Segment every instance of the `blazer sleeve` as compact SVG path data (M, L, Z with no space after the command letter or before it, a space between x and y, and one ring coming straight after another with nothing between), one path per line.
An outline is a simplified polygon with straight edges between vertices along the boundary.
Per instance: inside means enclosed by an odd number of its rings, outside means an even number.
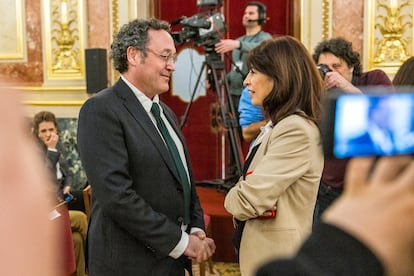
M256 275L257 276L283 275L287 276L294 275L368 275L377 276L384 275L384 268L382 264L373 252L359 240L348 233L332 225L321 223L315 227L312 234L304 243L296 255L292 259L274 260L260 267Z

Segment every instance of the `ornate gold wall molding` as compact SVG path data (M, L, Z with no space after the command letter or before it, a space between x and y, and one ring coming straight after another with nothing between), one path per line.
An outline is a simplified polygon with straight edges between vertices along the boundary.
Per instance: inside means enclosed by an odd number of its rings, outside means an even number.
M115 33L117 33L119 30L119 1L117 0L112 0L111 5L111 38L113 38ZM112 70L112 74L113 78L112 83L114 83L114 81L119 79L120 75L119 72L113 69Z
M364 46L364 67L368 69L378 68L383 70L387 73L391 75L395 74L399 67L409 56L413 55L413 15L414 13L412 0L365 0L365 9Z
M85 1L81 0L42 0L43 22L43 38L44 44L43 51L44 57L45 85L51 84L54 85L70 84L75 85L84 85L85 76L84 51L86 43L85 6Z
M0 62L25 62L27 55L26 51L25 18L25 12L23 0L2 0L0 3L0 8L3 12L0 21L1 28L0 29Z
M111 3L111 29L112 33L111 37L113 37L114 33L118 32L119 28L119 1L117 0L112 0Z
M323 0L322 5L322 40L326 40L329 39L330 35L330 5L329 0Z
M300 30L301 38L302 43L306 46L309 51L312 52L318 43L322 40L327 39L331 37L332 27L332 1L328 0L301 0L300 6L301 12Z

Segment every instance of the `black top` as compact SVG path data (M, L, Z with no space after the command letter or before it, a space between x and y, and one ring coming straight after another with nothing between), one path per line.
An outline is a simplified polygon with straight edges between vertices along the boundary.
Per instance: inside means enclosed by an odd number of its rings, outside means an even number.
M351 276L366 275L373 276L380 275L384 275L384 270L383 266L377 257L364 244L354 237L337 227L327 224L322 223L315 226L312 235L307 239L298 252L292 259L275 260L266 264L259 269L257 276L284 275L284 276L303 275L313 275L317 276L332 275L353 275Z

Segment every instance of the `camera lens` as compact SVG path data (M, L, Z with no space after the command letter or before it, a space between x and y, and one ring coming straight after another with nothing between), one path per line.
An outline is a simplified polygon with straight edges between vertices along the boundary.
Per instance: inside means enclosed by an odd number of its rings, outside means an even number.
M325 64L318 64L317 67L319 71L322 78L323 79L324 79L327 72L331 72L330 68Z

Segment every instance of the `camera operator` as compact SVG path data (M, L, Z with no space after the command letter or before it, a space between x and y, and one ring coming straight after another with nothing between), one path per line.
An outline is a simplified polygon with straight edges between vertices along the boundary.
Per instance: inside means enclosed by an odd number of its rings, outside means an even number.
M324 83L327 90L334 88L339 88L347 92L354 93L362 93L360 88L364 86L380 86L393 87L392 83L384 71L378 69L369 71L363 73L359 53L352 50L352 43L342 38L333 38L320 42L315 49L313 55L314 62L320 66L323 64L328 66L331 71L325 72ZM344 178L345 170L349 159L335 159L325 159L325 163L318 195L317 205L315 211L315 216L319 217L326 208L342 193L344 182Z
M229 94L237 122L239 122L239 115L238 111L239 103L243 88L243 81L248 72L248 69L246 63L246 58L249 51L260 44L262 41L272 38L269 33L262 31L262 27L266 21L266 6L259 2L247 2L242 19L242 23L245 28L246 34L236 39L221 39L215 46L215 51L220 54L225 54L232 51L232 70L228 75L229 87ZM234 165L230 165L228 174L230 179L234 177L238 178L239 176ZM256 128L255 133L260 132L260 128L255 126L254 121L249 124ZM246 105L244 109L252 109L256 108L250 102L250 107ZM239 127L238 132L240 139L243 138L241 129ZM236 164L230 159L228 164ZM233 156L230 153L230 158Z
M272 38L269 33L262 31L262 27L266 21L266 6L259 2L247 2L242 19L242 23L245 28L246 34L236 39L223 39L215 45L215 51L220 54L224 54L228 52L232 51L232 59L233 63L232 70L228 76L230 84L230 93L235 112L237 113L239 100L243 89L243 81L248 72L247 70L246 61L247 53L263 41Z

